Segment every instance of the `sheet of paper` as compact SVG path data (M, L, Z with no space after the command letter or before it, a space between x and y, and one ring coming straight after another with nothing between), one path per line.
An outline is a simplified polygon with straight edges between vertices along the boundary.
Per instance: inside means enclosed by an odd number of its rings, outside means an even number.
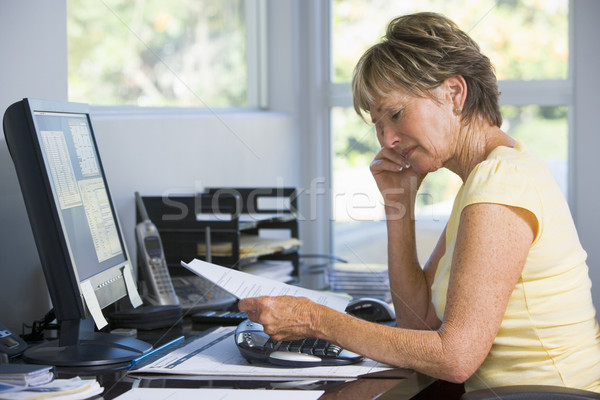
M234 340L234 334L236 327L221 327L203 336L196 338L180 348L176 349L159 359L128 373L133 374L143 373L192 375L207 377L225 377L230 376L251 378L255 379L259 377L272 379L309 378L350 379L366 374L388 370L392 367L365 358L361 363L340 366L325 366L301 368L287 368L266 366L248 363L238 350Z
M257 398L264 400L279 400L284 397L287 400L317 400L325 391L305 390L285 390L284 392L276 390L268 390L236 389L202 388L187 389L175 388L135 388L115 398L115 400L194 400L202 399L203 400L247 400Z
M319 304L325 305L341 312L344 312L348 302L347 298L330 293L325 293L290 285L277 281L213 264L196 259L188 264L181 262L181 265L198 275L202 276L216 284L240 299L251 297L266 296L279 296L286 295L300 297L306 297Z
M89 280L85 280L80 286L84 299L96 325L99 330L108 324L103 314L93 288Z
M143 302L137 290L133 276L131 270L131 269L128 265L123 267L122 271L124 276L126 285L126 289L128 293L131 304L135 308L143 304Z

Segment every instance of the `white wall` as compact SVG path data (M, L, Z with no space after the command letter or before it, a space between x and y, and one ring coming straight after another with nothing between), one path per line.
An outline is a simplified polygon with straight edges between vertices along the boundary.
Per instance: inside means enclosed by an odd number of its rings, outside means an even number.
M0 0L0 52L2 59L0 66L0 113L4 116L4 110L12 103L26 97L50 98L60 100L67 100L66 0L30 0L16 1ZM42 317L50 307L45 283L14 168L2 133L0 140L0 268L2 275L0 282L0 322L21 333L21 322L31 323L33 319Z
M135 225L134 191L139 191L141 195L190 194L198 192L204 187L233 186L297 186L299 182L299 156L291 121L284 113L237 112L217 116L205 113L185 116L163 115L153 118L101 116L93 117L97 140L104 167L130 252L130 257L135 257L133 229Z

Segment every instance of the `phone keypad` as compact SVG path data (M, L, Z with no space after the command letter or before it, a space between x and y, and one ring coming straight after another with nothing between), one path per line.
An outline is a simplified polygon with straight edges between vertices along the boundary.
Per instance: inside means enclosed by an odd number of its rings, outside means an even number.
M168 273L167 266L163 263L161 258L155 257L150 259L150 266L152 271L155 278L156 288L159 294L174 294L175 291Z

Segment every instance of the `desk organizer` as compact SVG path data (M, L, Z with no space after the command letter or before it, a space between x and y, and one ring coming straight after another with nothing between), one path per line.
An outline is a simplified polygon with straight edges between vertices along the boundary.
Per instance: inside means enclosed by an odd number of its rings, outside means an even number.
M189 262L196 257L223 266L239 269L258 260L289 260L293 265L293 276L297 278L299 271L299 250L302 243L298 240L297 195L296 188L208 188L202 193L186 196L141 196L149 217L159 230L169 270L172 275L185 275L190 273L179 265L181 261ZM139 212L136 212L138 222L140 222Z

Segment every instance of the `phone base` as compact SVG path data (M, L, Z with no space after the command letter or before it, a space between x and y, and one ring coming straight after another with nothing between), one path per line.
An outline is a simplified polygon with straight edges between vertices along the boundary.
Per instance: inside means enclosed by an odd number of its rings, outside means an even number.
M134 309L124 310L112 313L109 317L111 328L130 328L142 330L149 330L172 327L182 322L183 314L182 308L178 305L163 305L161 306L142 306Z

